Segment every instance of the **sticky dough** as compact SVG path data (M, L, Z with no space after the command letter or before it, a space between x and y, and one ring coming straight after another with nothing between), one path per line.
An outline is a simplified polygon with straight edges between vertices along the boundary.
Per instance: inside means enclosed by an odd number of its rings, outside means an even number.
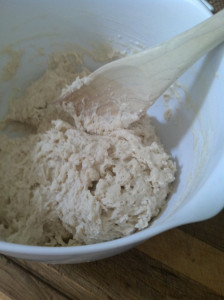
M37 81L32 84L21 99L11 101L10 110L4 122L18 121L34 128L35 132L24 137L19 137L12 139L5 135L1 134L0 151L0 234L6 241L25 244L39 245L60 246L88 244L115 239L130 234L148 227L151 219L157 215L166 201L176 169L175 164L165 152L150 122L150 117L146 115L126 129L120 128L98 134L89 133L77 126L74 115L63 109L51 104L60 94L63 87L72 83L77 76L82 77L88 75L88 70L84 69L78 74L75 70L75 66L80 65L80 57L76 54L69 53L55 56L49 70Z

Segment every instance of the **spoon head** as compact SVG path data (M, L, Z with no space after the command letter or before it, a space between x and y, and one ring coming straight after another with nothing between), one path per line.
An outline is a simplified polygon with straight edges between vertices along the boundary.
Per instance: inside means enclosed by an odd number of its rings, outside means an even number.
M121 64L117 61L102 67L90 75L81 88L77 89L75 84L73 84L74 88L63 95L57 101L81 120L85 130L97 132L99 125L102 130L111 130L120 127L127 128L132 123L140 118L145 112L149 105L148 98L148 92L147 79L142 70L124 63Z

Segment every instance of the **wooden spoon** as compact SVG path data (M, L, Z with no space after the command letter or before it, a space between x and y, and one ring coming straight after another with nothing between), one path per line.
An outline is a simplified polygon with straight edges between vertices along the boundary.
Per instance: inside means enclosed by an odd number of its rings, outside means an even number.
M60 97L59 102L64 104L69 102L71 108L71 103L77 115L83 117L84 124L88 118L87 124L91 127L91 122L95 122L97 117L103 118L111 128L118 125L126 127L131 123L141 117L146 111L167 88L196 61L202 56L224 41L224 10L223 10L198 25L179 35L157 46L134 55L129 56L107 64L97 70L90 75L88 79L88 83L84 84L79 90L72 91ZM119 116L120 123L117 122Z

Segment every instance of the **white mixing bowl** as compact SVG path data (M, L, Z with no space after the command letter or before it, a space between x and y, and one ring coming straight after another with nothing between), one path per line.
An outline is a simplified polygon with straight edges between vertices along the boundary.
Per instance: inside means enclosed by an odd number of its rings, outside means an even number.
M219 212L224 206L224 64L223 54L224 49L222 45L200 60L183 75L178 82L185 88L186 93L179 89L180 97L173 97L168 104L172 112L171 120L165 121L163 114L167 108L162 97L150 108L149 113L153 118L158 133L167 150L172 154L178 166L176 189L170 198L165 209L149 228L129 236L112 241L93 245L65 247L46 247L19 245L0 241L0 252L14 257L50 263L71 263L82 262L100 259L111 256L126 250L155 235L177 226L210 218ZM171 1L159 0L140 0L136 1L120 0L107 1L99 0L93 1L89 0L77 1L41 0L37 1L25 0L15 1L9 0L1 4L0 15L0 71L5 64L8 58L3 54L5 46L15 50L24 49L21 65L16 74L11 80L1 82L0 118L6 113L8 100L11 96L13 88L23 86L35 79L42 73L46 67L47 56L55 50L63 50L70 44L75 43L85 48L91 49L91 45L107 42L119 49L149 47L167 39L191 27L209 17L212 13L198 0ZM37 55L40 47L46 55Z

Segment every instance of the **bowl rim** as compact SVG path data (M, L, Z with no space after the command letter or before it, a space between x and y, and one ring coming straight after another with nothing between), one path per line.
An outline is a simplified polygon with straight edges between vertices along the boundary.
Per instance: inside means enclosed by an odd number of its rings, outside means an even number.
M216 181L224 178L224 153L221 160L214 169L211 175L204 184L204 188L198 191L194 197L193 197L191 202L184 205L178 213L178 217L172 219L165 223L157 225L155 229L151 226L143 230L124 237L109 241L86 245L68 246L58 246L54 247L50 246L40 246L26 245L6 242L4 241L0 241L0 252L9 254L36 255L40 258L47 255L56 255L59 257L67 255L71 256L83 254L89 254L99 252L103 252L115 249L127 247L132 245L136 245L158 234L176 227L179 226L190 223L208 219L219 213L224 207L224 196L221 200L220 195L224 195L224 186L220 185L218 189L215 191L213 196L217 203L211 202L210 200L210 210L206 209L207 214L200 217L197 215L192 214L192 208L195 209L195 202L198 207L202 207L203 203L210 193L209 192L214 186L214 181ZM199 198L199 201L196 199Z
M200 221L199 219L195 220L193 215L191 218L183 218L180 223L180 218L175 218L165 224L160 224L155 228L151 226L139 232L134 233L128 236L122 237L114 240L102 242L94 244L85 245L69 246L58 246L54 247L50 246L39 246L27 245L12 243L0 240L0 253L6 254L26 256L30 256L37 255L39 260L40 259L46 256L55 256L59 257L66 256L71 256L83 254L90 254L92 253L109 251L115 249L136 245L154 236L159 233L161 233L177 226L193 222ZM205 188L203 191L199 191L194 197L203 197L199 194L207 195L209 190L213 187L213 183L214 179L217 175L217 173L220 178L224 178L224 153L220 163L214 168L210 178L204 183ZM199 0L197 2L197 3L203 13L207 14L207 17L211 16L212 12ZM221 206L215 211L210 211L210 215L202 219L206 219L215 215L223 209L224 205L224 197L223 202ZM224 195L224 187L220 186L218 190L215 193L216 196ZM192 205L188 204L183 208L190 210L192 209ZM192 0L188 0L191 1L195 6L195 2ZM224 60L224 53L222 58Z

